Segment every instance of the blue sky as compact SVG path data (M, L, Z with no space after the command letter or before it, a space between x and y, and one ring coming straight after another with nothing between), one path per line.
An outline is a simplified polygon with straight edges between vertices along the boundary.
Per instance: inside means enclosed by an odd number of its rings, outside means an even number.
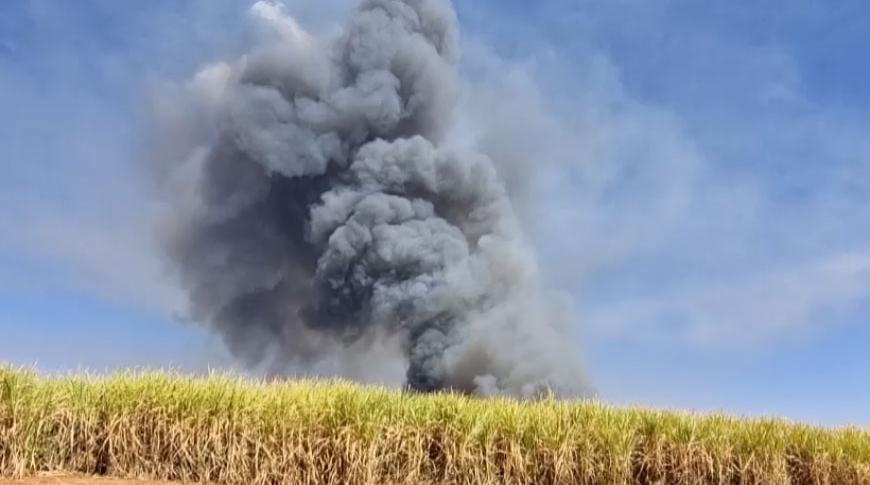
M463 36L462 97L455 137L458 143L472 143L501 161L520 212L538 248L548 284L570 295L578 310L578 346L604 399L618 403L776 415L828 424L870 424L870 362L870 192L870 67L864 59L870 40L870 7L863 2L721 2L713 5L687 1L456 0ZM251 2L239 0L160 0L144 2L24 0L0 3L0 315L0 360L56 369L170 366L193 370L232 365L217 340L193 325L173 321L181 300L152 245L147 178L141 168L148 93L162 82L184 80L205 64L241 53L250 35L245 13ZM352 2L287 0L288 11L310 30L334 30L352 6ZM531 162L513 168L512 159Z

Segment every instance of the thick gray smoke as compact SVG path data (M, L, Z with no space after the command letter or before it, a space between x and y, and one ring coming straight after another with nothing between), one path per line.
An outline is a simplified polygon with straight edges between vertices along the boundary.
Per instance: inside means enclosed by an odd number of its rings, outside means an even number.
M457 21L449 4L440 0L365 0L341 34L317 37L302 30L278 3L258 2L250 11L263 30L259 45L240 59L206 68L163 108L161 153L170 209L163 230L167 251L189 296L192 317L213 327L223 336L230 350L250 365L287 373L337 359L357 368L335 372L372 378L376 362L390 361L402 367L408 387L422 391L449 389L485 395L535 396L547 390L571 397L587 393L586 382L571 342L568 316L540 291L534 256L521 234L503 183L487 156L442 148L457 94Z

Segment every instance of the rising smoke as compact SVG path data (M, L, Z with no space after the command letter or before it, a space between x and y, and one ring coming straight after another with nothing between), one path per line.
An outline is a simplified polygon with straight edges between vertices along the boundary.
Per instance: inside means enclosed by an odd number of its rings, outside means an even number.
M267 33L253 50L238 59L205 68L175 96L165 97L159 124L162 134L160 158L169 208L161 230L165 247L189 297L191 316L220 332L231 352L250 366L263 366L278 374L322 367L323 362L344 362L334 373L375 379L386 361L401 368L407 387L423 391L450 389L477 394L534 397L548 390L564 396L584 395L589 391L570 338L571 316L540 290L534 254L523 238L506 191L492 162L484 155L443 148L457 94L458 24L449 3L439 0L365 0L341 34L316 36L305 32L277 3L257 2L250 12Z

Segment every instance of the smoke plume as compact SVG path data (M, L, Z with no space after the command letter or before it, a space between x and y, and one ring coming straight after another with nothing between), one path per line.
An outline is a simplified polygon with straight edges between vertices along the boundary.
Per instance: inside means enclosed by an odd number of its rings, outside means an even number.
M440 0L365 0L341 34L312 35L301 28L279 3L257 2L250 13L261 29L256 47L238 59L209 66L161 105L159 158L169 207L161 232L167 252L189 298L191 318L206 323L223 336L229 349L248 364L279 373L322 367L324 362L344 362L335 373L373 378L385 360L401 367L407 387L422 391L449 389L476 394L533 397L549 390L566 397L589 392L570 337L571 316L540 289L534 255L522 235L508 196L492 161L483 155L444 148L457 95L458 25L450 4Z

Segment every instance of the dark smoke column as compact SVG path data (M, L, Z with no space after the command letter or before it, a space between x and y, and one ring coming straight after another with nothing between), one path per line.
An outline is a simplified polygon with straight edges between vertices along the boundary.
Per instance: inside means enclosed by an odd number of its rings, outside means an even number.
M160 119L165 145L161 167L170 208L162 228L167 251L189 296L192 317L222 333L231 351L250 365L266 366L274 372L289 372L327 360L352 356L362 365L382 358L390 341L407 369L406 384L416 390L454 389L483 395L500 394L530 397L550 389L561 395L586 395L587 385L566 333L570 322L539 290L534 255L522 238L505 189L488 157L446 150L439 146L449 126L456 93L457 23L450 5L440 0L365 0L340 37L314 37L305 32L275 3L259 2L250 9L264 36L259 46L238 60L205 68L167 103Z

